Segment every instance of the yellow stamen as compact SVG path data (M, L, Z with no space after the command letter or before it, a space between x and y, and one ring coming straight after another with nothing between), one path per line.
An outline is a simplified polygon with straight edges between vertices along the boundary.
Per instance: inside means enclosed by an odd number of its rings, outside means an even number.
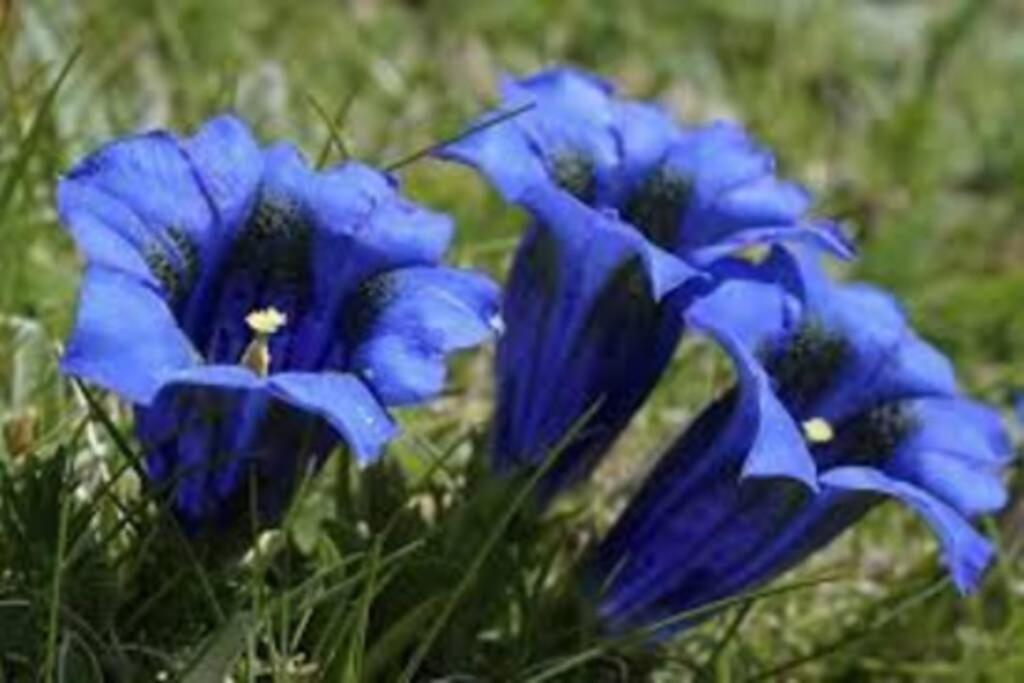
M272 306L267 308L259 310L255 310L248 314L245 319L248 326L258 335L269 336L274 334L287 323L287 316Z
M767 259L771 250L767 245L751 245L736 252L735 255L739 258L747 261L753 265L759 265Z
M244 351L240 363L263 378L268 374L271 362L271 356L269 348L269 338L287 323L287 316L274 308L270 307L262 310L256 310L247 315L245 319L246 323L254 331L254 337Z
M834 431L830 423L823 418L817 417L803 422L802 426L804 434L808 442L812 444L822 444L830 442L835 436Z

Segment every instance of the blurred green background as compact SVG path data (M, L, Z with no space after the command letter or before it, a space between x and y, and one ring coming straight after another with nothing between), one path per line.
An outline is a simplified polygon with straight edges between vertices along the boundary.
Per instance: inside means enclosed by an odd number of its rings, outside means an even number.
M12 317L33 323L17 332L61 339L70 322L80 267L69 241L55 223L53 182L77 157L112 137L151 127L194 128L210 115L231 108L249 120L264 139L293 139L313 158L335 163L346 155L384 165L452 134L494 100L495 76L502 71L522 74L552 63L570 62L614 79L629 96L659 99L686 121L738 118L777 152L783 174L805 183L819 195L821 211L845 220L863 252L848 274L896 290L923 334L953 356L966 389L1009 410L1015 388L1024 385L1024 220L1024 4L1017 0L348 0L0 0L0 310L6 322L0 345L0 409L9 415L54 384L52 370L26 380L14 368ZM923 528L898 511L886 511L828 552L820 564L856 566L857 581L758 608L729 649L771 665L811 655L813 662L784 675L809 679L1024 680L1024 573L1014 555L1015 513L992 525L1008 549L982 595L959 603L949 592L891 616L880 597L934 558L934 547ZM457 260L501 273L518 231L519 218L467 171L422 159L400 171L412 197L453 214L459 224ZM678 363L621 447L626 456L658 444L697 407L693 367ZM47 428L60 429L62 403L34 400ZM52 87L75 50L81 50L57 91ZM716 675L729 680L729 657Z

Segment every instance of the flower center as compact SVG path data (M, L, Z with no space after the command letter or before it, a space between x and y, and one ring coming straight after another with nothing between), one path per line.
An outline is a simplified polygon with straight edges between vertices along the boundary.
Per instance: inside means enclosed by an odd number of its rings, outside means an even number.
M278 285L290 285L302 287L307 284L310 271L313 230L299 207L286 198L278 197L262 197L255 207L251 216L232 247L232 267L254 271L261 271L264 276Z
M596 193L595 175L595 165L591 157L581 151L569 150L555 155L552 160L552 171L555 181L558 185L581 201L589 205L594 201Z
M287 323L287 316L273 307L269 307L265 309L252 311L245 317L245 322L253 332L254 336L243 353L240 364L250 369L259 376L264 377L268 374L271 362L271 356L269 346L269 338Z
M804 437L820 468L850 465L875 465L886 462L917 427L916 418L909 405L901 402L883 402L834 423L816 413L815 405L833 386L850 357L851 348L846 339L813 319L804 323L786 339L761 350L762 361L775 386L775 391L791 415L799 420Z
M849 344L841 335L827 329L818 321L807 321L777 347L764 349L761 354L766 369L774 381L778 395L794 414L803 414L833 383L849 357Z
M260 197L225 254L206 290L203 301L195 307L190 335L198 347L204 349L204 356L210 363L234 363L245 354L255 329L245 323L251 313L271 307L287 317L290 332L298 334L304 329L304 320L314 303L313 263L314 259L314 227L300 204L280 194ZM277 365L290 364L291 334L274 339L275 361ZM257 315L253 320L258 324L273 324L272 318ZM278 333L277 329L264 336Z
M634 226L655 244L672 251L677 241L680 224L692 194L692 184L677 171L663 164L651 171L639 184L625 202L622 211L623 218Z
M830 442L834 439L835 435L832 425L826 420L820 417L816 417L802 422L802 430L807 441L811 444L825 444Z
M836 444L842 452L842 465L860 464L872 464L885 461L893 455L903 442L918 426L917 418L909 406L902 402L888 402L873 407L845 421L838 430L836 436Z

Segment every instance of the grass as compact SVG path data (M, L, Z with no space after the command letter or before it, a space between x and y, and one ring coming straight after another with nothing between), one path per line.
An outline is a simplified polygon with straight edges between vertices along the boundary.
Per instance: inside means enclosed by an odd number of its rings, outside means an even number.
M305 490L280 539L245 536L238 543L255 546L248 563L225 562L214 547L186 544L155 500L141 499L125 410L104 396L88 397L59 379L53 362L74 308L80 263L53 215L53 180L81 154L116 135L158 125L187 130L224 108L238 109L265 138L291 138L323 164L350 157L397 168L410 195L457 217L456 261L502 273L520 221L470 174L415 154L452 135L493 99L495 73L568 60L613 78L632 96L660 98L686 119L737 116L777 150L783 171L815 188L824 210L850 222L863 251L847 275L872 280L898 292L921 331L953 356L966 389L1007 409L1024 379L1023 271L1024 139L1019 134L1019 84L1024 81L1023 12L1016 0L699 0L459 2L455 0L224 1L0 0L0 421L0 681L45 680L149 680L161 673L184 680L403 680L451 680L614 680L624 666L634 677L651 668L651 652L628 643L593 644L586 633L558 630L585 619L568 577L577 541L603 522L577 503L599 495L613 512L649 453L690 416L722 370L715 358L688 345L591 489L566 505L558 524L542 525L525 510L498 524L521 490L496 487L473 464L488 412L486 354L462 359L453 393L430 408L402 415L406 434L382 464L359 474L340 456ZM960 600L937 576L935 548L924 528L899 510L885 508L779 586L803 587L740 603L664 652L654 680L859 680L1012 681L1024 678L1024 573L1017 553L1024 530L1024 506L989 523L1005 552L978 595ZM399 657L420 642L419 663Z

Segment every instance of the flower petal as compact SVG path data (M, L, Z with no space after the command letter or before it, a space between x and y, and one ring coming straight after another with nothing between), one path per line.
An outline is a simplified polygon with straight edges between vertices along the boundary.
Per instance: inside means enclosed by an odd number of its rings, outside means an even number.
M920 338L908 324L899 306L891 295L877 288L859 285L834 286L827 302L812 310L828 327L840 330L853 354L833 384L835 390L823 398L818 407L819 415L835 423L884 401L903 400L919 397L948 397L959 393L952 363L935 348Z
M808 219L812 196L798 184L777 178L774 174L774 160L770 153L760 147L737 125L721 122L688 131L671 148L666 157L665 166L688 181L692 188L692 196L679 233L677 249L695 263L706 265L725 255L754 245L784 242L802 242L845 259L853 256L853 245L834 222Z
M700 206L689 215L690 230L683 229L683 235L696 263L707 263L723 255L755 245L783 242L802 243L844 259L853 258L855 251L852 243L836 222L808 219L808 213L812 204L811 194L800 185L766 174L755 180L738 185Z
M167 378L165 384L168 391L184 386L194 386L227 390L242 391L258 390L264 387L264 380L247 367L232 365L196 365L174 373Z
M751 352L756 352L763 344L789 333L798 325L801 314L801 305L797 297L800 283L794 279L795 274L788 256L782 249L775 249L765 262L756 266L739 259L721 259L711 271L719 283L712 292L696 301L687 313L694 323L727 333Z
M613 103L613 110L615 117L615 130L621 149L622 172L625 183L632 183L639 179L639 174L648 171L661 160L668 148L685 135L668 112L659 106L629 101L618 100Z
M245 221L256 198L264 168L262 151L245 123L233 115L222 115L210 120L199 129L195 135L183 141L182 145L196 172L207 194L219 213L223 230L232 232Z
M218 219L191 163L177 140L168 133L154 132L110 143L82 161L63 178L58 187L58 208L62 221L68 228L89 262L120 270L148 282L155 276L169 295L184 294L218 245L221 235Z
M500 341L498 355L499 400L496 430L496 467L500 470L543 463L551 450L575 429L575 441L563 449L541 488L552 492L573 483L589 471L647 397L671 357L683 328L675 309L674 293L699 277L683 262L649 244L634 229L554 188L534 188L523 198L537 222L519 248L503 302L508 328Z
M686 317L692 327L709 335L731 356L736 369L740 393L732 428L748 435L750 445L743 471L743 477L784 477L799 480L813 490L817 490L817 473L813 458L808 450L801 430L775 393L772 382L755 354L760 345L787 332L793 324L793 300L778 285L763 282L736 280L726 282L691 308Z
M771 224L738 230L705 246L694 249L690 257L694 263L709 265L721 257L736 253L755 246L784 243L796 246L808 246L846 260L852 259L856 253L853 243L837 223L825 220L817 221L801 221L783 225Z
M653 295L657 301L692 279L706 280L706 276L675 256L649 242L630 226L617 220L613 214L591 209L568 194L548 184L531 188L522 198L522 203L541 227L550 233L572 259L586 259L586 263L576 262L569 264L584 279L578 285L583 291L603 284L609 272L634 255L642 258Z
M710 202L727 190L758 179L774 172L775 162L771 154L756 143L741 126L731 122L720 121L688 130L667 154L666 163L685 177L692 179L695 189L705 203Z
M165 381L177 371L188 368L199 362L198 355L179 327L166 303L154 289L125 273L98 267L89 267L83 281L76 324L61 362L63 371L99 385L137 404L149 403Z
M935 495L954 507L962 514L969 517L998 510L1005 505L1008 495L1001 476L1002 469L1013 450L995 451L989 434L978 429L977 419L985 410L982 406L960 399L923 399L913 402L911 410L919 427L885 468L894 477L911 483Z
M476 345L493 335L500 326L498 315L498 288L489 278L477 273L452 269L415 267L388 272L377 276L346 302L345 307L355 314L347 334L353 346L351 365L375 390L386 405L400 405L419 402L438 394L444 386L446 353Z
M173 486L175 508L190 530L206 521L227 522L232 498L242 485L243 470L246 462L255 462L268 451L267 440L258 438L269 408L269 399L262 379L247 369L238 366L216 365L199 365L176 372L164 384L151 404L136 411L136 432L146 451L147 473L151 482ZM281 418L275 426L275 434L290 434Z
M672 445L601 545L591 566L607 589L601 600L601 614L615 627L653 625L770 579L778 562L792 562L791 552L800 544L779 545L778 540L807 509L810 498L805 487L787 479L742 479L739 475L746 440L729 436L728 420L733 404L728 397L715 403ZM664 631L671 634L688 624L678 620Z
M964 594L976 589L983 573L994 557L994 550L988 541L980 534L954 509L927 492L911 484L892 479L880 471L864 467L842 467L825 472L822 476L822 483L828 486L849 491L867 491L897 498L921 515L937 535L943 550L944 560L958 589Z
M684 134L669 112L660 106L627 100L614 100L611 107L615 117L614 132L620 147L621 163L599 180L607 189L608 197L621 198L629 188L634 187L662 160L672 144L682 138Z
M276 145L267 152L268 175L264 191L269 198L279 196L297 205L296 211L316 226L319 243L314 245L315 268L322 277L334 278L341 262L349 263L345 270L355 273L351 266L355 262L361 264L356 279L384 271L406 266L435 264L440 262L453 237L453 222L448 216L428 210L402 197L393 178L362 164L349 162L320 173L313 171L299 152L289 145ZM336 281L330 287L338 289Z
M615 121L610 86L595 77L570 69L561 68L544 71L522 80L503 78L501 91L502 101L499 111L486 114L472 128L481 128L440 150L439 156L471 165L486 176L508 201L518 201L528 188L558 180L558 163L567 156L579 161L583 170L593 174L592 180L617 160L618 152L613 130ZM485 124L525 107L531 107L499 123Z
M486 114L470 126L474 130L455 142L440 149L437 153L440 158L461 163L475 168L489 180L506 201L515 202L529 186L539 182L548 182L547 169L543 156L532 149L524 133L514 122L515 118L526 114L513 114L517 108L503 104L499 110Z
M361 462L368 462L376 458L385 444L397 434L398 428L386 411L363 382L353 375L332 372L310 373L287 372L271 376L267 381L272 395L300 409L313 412L323 418L344 437L346 442Z

